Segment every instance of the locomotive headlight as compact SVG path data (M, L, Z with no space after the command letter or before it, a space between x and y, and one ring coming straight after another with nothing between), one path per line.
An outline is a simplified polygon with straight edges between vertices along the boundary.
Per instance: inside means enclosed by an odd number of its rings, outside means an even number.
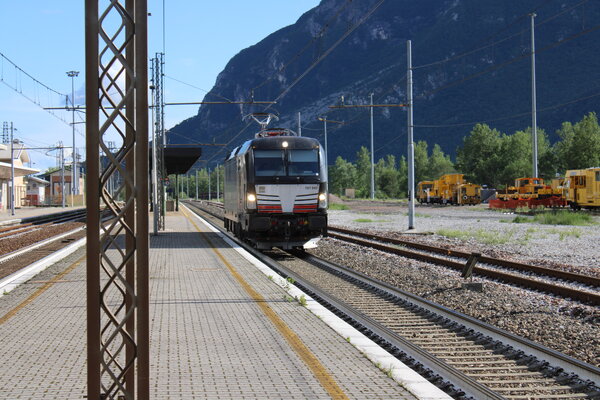
M318 207L324 209L322 208L327 208L327 194L325 193L320 193L318 197L319 200Z
M287 141L283 141L285 142L282 142L282 146L283 148L287 148L289 144Z
M251 193L249 193L248 192L247 197L246 205L248 209L256 209L256 198L255 194Z

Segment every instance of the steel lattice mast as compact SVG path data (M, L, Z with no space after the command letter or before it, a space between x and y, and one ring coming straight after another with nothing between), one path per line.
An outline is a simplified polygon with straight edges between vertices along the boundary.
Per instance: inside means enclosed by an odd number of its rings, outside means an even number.
M85 0L86 32L86 150L88 174L87 187L87 281L88 399L149 399L148 255L149 249L148 226L148 145L147 0ZM121 175L121 181L113 193L108 189L112 178L117 172ZM107 160L106 166L100 167L100 152L104 153ZM111 151L108 141L117 138L116 151ZM111 219L102 219L101 208L105 208Z

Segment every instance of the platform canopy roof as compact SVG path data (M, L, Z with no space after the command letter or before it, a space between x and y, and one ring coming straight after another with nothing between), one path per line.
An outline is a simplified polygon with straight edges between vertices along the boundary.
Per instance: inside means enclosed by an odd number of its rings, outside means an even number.
M14 176L19 177L37 173L41 170L26 167L22 166L18 166L14 165ZM0 162L0 179L11 179L11 164L4 162Z
M164 150L165 160L165 164L167 175L174 174L186 174L194 164L200 157L202 153L202 148L197 146L171 145L167 144Z

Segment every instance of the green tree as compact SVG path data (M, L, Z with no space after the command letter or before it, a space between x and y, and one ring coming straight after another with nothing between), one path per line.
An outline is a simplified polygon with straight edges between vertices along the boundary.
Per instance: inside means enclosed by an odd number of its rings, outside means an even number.
M330 167L329 172L329 188L330 192L342 196L346 188L355 188L356 178L357 173L356 168L353 164L345 160L340 156L338 156L334 166Z
M398 170L396 168L396 161L394 155L389 155L384 159L380 159L375 166L376 186L376 196L379 198L399 198L401 193L400 185L401 181Z
M357 153L357 160L356 165L357 177L356 175L357 180L355 186L357 193L357 197L368 197L370 192L370 185L371 163L371 158L369 150L362 145L360 149Z
M474 183L496 186L502 183L499 172L503 163L501 151L503 137L505 136L495 129L491 129L487 124L477 124L470 133L469 135L463 138L463 146L457 149L457 161L456 165L458 170L466 175L466 179Z
M428 176L431 178L436 179L445 174L452 173L456 172L453 162L451 160L449 155L445 155L441 148L438 144L435 144L429 157L428 164Z
M504 163L498 171L498 178L501 184L512 185L515 179L521 177L528 177L532 176L532 140L529 128L529 132L523 131L517 131L512 135L502 136L501 147L499 154L504 161Z
M581 169L600 165L600 128L596 114L592 112L587 115L580 121L573 125L569 122L565 122L557 133L561 139L554 147L555 154L563 172L567 169Z
M426 141L418 141L414 147L414 157L415 179L415 184L420 181L432 179L431 178L429 171L428 145Z
M399 197L407 197L408 183L408 164L405 156L401 156L400 160L398 164L398 175Z

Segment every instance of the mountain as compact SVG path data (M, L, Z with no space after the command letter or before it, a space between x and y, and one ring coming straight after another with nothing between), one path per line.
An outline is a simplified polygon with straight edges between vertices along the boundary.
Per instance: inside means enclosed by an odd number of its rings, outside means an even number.
M368 104L372 92L376 104L397 104L406 102L407 40L412 42L415 141L426 140L430 146L438 142L446 153L453 155L475 123L482 121L508 134L531 127L531 109L530 12L535 11L536 80L537 88L538 127L545 130L553 142L557 139L555 132L563 121L578 121L588 112L598 110L597 103L600 92L600 55L596 50L600 34L596 23L600 16L599 2L572 0L523 1L519 0L322 0L320 4L300 17L297 23L279 30L234 56L219 75L214 86L203 101L251 101L278 100L275 105L201 105L197 114L169 130L169 143L181 143L184 136L200 143L228 143L227 147L205 147L202 158L212 165L223 162L226 154L257 131L259 126L241 119L250 112L276 111L281 119L272 125L296 129L299 111L302 119L302 135L316 137L323 143L323 124L317 118L327 112L327 120L345 121L345 125L328 123L329 160L332 164L338 155L353 161L360 146L370 146L369 108L329 109L330 105L339 105L343 96L344 105ZM406 153L406 111L402 108L374 108L375 158L390 154L401 155Z

